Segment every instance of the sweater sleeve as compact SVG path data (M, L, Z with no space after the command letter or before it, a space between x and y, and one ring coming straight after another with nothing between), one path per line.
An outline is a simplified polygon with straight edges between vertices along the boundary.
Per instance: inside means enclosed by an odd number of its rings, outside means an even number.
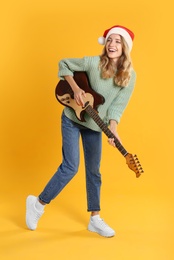
M130 81L128 86L126 87L122 87L119 92L115 99L113 101L108 109L108 121L112 119L118 122L119 124L122 115L132 95L134 89L136 78L136 76L135 71L132 71L132 73Z
M64 79L64 76L69 76L67 75L73 76L74 71L86 71L87 69L87 57L83 57L85 58L76 58L66 59L62 59L59 63L59 69L58 76L60 79Z

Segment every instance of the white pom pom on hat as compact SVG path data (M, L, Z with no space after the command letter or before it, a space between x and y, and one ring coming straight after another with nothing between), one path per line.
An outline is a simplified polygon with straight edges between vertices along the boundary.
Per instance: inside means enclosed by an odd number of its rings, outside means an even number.
M132 31L125 27L123 26L117 25L115 26L114 26L106 30L105 31L103 35L104 36L99 37L98 39L98 43L102 45L105 45L106 42L108 37L112 34L118 34L122 36L124 38L128 45L129 51L131 51L133 45L134 33Z
M105 38L102 36L98 38L98 43L102 45L106 44L105 43Z

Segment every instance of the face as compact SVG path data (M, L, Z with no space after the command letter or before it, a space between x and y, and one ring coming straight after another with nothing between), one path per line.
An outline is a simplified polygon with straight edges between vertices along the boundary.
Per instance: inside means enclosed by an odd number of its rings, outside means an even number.
M113 59L114 62L117 62L118 58L122 55L122 43L121 36L117 34L111 34L107 39L105 47L106 49L107 54L110 59Z

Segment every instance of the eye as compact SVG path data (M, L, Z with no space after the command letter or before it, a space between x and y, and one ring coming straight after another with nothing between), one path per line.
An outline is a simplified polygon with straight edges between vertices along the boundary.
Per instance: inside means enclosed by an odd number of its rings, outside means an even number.
M112 40L109 38L108 37L107 42L110 42Z

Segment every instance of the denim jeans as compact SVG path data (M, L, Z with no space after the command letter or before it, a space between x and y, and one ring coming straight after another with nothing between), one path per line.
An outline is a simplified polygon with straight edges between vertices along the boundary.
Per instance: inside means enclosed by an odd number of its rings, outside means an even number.
M100 211L100 199L101 177L100 170L101 150L101 143L102 141L100 132L97 132L75 123L65 116L64 112L62 115L62 151L63 159L61 164L56 172L50 180L42 192L39 196L40 200L47 204L56 197L75 175L77 173L79 165L79 140L81 135L82 141L85 161L86 179L87 207L87 211Z

